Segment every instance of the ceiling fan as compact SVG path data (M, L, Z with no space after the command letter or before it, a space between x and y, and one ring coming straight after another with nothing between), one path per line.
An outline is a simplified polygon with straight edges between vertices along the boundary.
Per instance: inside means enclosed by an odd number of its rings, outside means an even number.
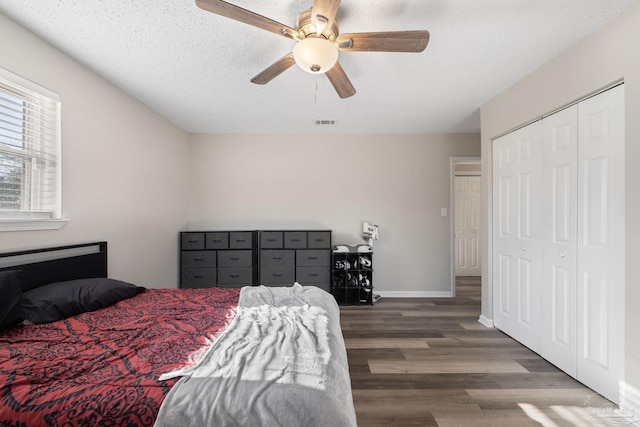
M369 51L376 52L423 52L429 41L429 31L406 31L357 33L339 34L338 23L335 18L341 0L314 0L312 8L299 14L296 21L296 29L222 0L196 0L197 6L202 9L279 35L297 41L292 51L251 79L252 83L265 84L296 64L309 73L319 74L325 73L341 98L346 98L356 94L355 89L338 61L339 52Z

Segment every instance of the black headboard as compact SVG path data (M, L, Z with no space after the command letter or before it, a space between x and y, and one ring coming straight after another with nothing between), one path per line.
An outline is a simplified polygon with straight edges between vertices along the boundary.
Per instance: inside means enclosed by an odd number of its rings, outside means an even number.
M107 277L107 241L53 247L25 250L6 253L0 253L0 271L7 270L21 270L22 291L24 291L55 282L77 279L99 277Z

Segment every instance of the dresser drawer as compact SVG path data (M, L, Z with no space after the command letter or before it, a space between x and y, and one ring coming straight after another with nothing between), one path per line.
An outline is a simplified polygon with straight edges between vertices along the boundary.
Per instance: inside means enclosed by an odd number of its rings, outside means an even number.
M253 245L253 232L229 232L229 249L252 249Z
M206 232L206 249L229 249L229 232Z
M283 232L279 231L264 231L260 233L260 248L273 249L283 248Z
M181 251L182 268L192 268L196 267L201 268L205 267L208 268L216 268L216 251Z
M313 284L330 283L330 269L327 265L326 267L296 267L296 280L301 284Z
M260 265L267 267L280 267L289 266L293 267L295 264L295 250L260 250Z
M322 248L331 249L331 231L310 231L308 234L308 243L307 248Z
M292 286L295 280L295 271L294 267L266 267L262 266L260 270L260 280L261 284L268 285L275 285Z
M285 231L284 234L284 248L293 248L291 249L306 248L307 246L307 233L304 231Z
M330 266L330 251L326 250L296 250L296 266L308 266L312 267L317 266Z
M225 251L218 251L218 267L222 268L227 267L252 267L252 250L227 250Z
M229 287L229 285L242 286L248 286L252 285L253 279L253 269L250 267L239 267L235 268L218 268L218 286L224 287L225 286Z
M192 250L205 249L205 233L194 233L188 232L190 233L181 233L181 249Z
M182 276L181 285L182 288L207 288L216 287L217 280L216 279L216 268L183 268L181 276Z

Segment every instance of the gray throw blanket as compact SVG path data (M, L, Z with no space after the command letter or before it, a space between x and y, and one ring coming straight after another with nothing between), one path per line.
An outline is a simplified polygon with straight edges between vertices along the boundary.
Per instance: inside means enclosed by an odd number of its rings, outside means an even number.
M296 284L292 287L275 288L262 286L242 288L237 315L227 329L202 359L197 366L163 375L161 379L182 376L163 401L155 427L199 426L243 426L318 426L327 427L356 426L346 351L339 321L339 309L331 295L315 287L304 287Z

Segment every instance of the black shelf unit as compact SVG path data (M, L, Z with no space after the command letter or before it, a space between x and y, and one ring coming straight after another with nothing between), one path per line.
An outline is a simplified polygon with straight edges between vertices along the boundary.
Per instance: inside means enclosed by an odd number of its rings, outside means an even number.
M373 305L373 252L333 252L332 254L332 275L331 292L339 305Z

